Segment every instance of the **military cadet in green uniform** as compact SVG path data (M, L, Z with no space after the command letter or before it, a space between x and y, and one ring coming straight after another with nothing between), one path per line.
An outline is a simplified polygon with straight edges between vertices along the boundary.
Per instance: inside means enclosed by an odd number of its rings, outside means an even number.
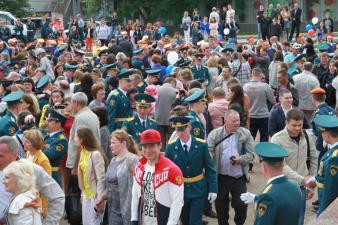
M293 61L297 63L297 70L296 68L295 72L292 73L291 76L296 75L302 73L302 71L305 69L300 67L304 67L304 63L306 62L306 58L305 56L307 55L303 54L301 54L297 56Z
M323 155L321 159L317 176L315 177L316 183L318 190L318 197L319 203L318 216L338 197L338 117L326 115L319 115L314 118L315 124L321 128L323 140L330 146L327 152Z
M183 63L185 63L190 64L191 62L191 61L188 57L188 53L187 51L189 47L187 46L183 46L185 47L181 47L180 52L181 52L180 57L180 59L176 62L178 63L176 63L178 67L180 67L179 65Z
M131 62L133 68L138 69L142 72L143 75L144 73L144 61L143 63L144 57L143 48L140 48L133 51L133 53L134 55Z
M65 116L54 109L50 108L49 111L49 115L47 119L48 128L49 134L45 140L45 148L44 153L47 157L52 167L52 176L61 187L61 181L59 168L60 162L64 156L67 152L68 146L68 142L65 135L63 128L67 120Z
M247 204L250 203L256 202L256 209L254 225L297 225L300 217L302 200L301 197L301 191L298 184L296 182L288 180L286 176L283 173L284 164L283 161L288 155L287 151L280 146L269 142L260 142L255 147L256 152L259 156L261 161L261 166L263 174L267 180L267 185L260 194L256 196L249 192L241 194L241 200Z
M315 88L311 90L312 97L312 101L316 107L316 109L313 115L313 119L314 118L318 115L328 115L332 116L336 114L335 110L331 107L325 102L326 94L325 90L321 88ZM316 148L319 153L318 159L318 163L320 162L320 158L324 155L326 151L323 145L323 139L319 128L312 120L312 125L313 131L316 137L317 137L316 142Z
M79 49L74 49L74 53L73 60L77 62L79 64L83 64L84 62L83 56L86 55L86 52L83 51Z
M158 130L157 124L154 120L149 117L148 116L149 113L151 109L151 103L156 101L155 100L151 95L141 93L136 95L135 96L137 116L136 114L130 121L126 121L123 123L123 127L134 139L136 143L140 145L140 134L144 131L148 129L153 129Z
M100 69L108 64L107 62L109 53L107 48L106 50L105 48L105 50L100 51L98 55L100 58L100 60L99 63L94 67Z
M65 66L65 70L64 74L67 79L68 82L71 83L73 82L74 78L75 71L78 69L78 65L68 64L70 63L65 63L64 68ZM73 88L75 89L75 87ZM75 94L75 90L74 91Z
M209 84L210 82L210 75L208 69L202 65L202 60L204 56L203 54L197 54L195 55L196 59L195 64L192 68L191 70L193 74L193 79L196 80L200 80L200 79L204 80L205 83L207 81Z
M39 108L42 109L45 104L46 106L49 102L50 94L50 89L51 85L50 84L49 77L48 75L44 75L39 81L37 84L37 89L41 90L40 91L40 93L36 96L38 96L38 100Z
M28 16L26 25L27 31L27 40L28 42L32 42L34 40L35 32L35 26L34 21L33 23L30 16L29 18Z
M110 132L112 132L117 129L121 128L124 121L127 121L132 119L133 110L132 110L130 101L126 94L128 89L131 87L131 80L132 70L126 70L128 71L123 71L118 75L119 83L119 87L110 93L107 99L107 108L109 117L108 120L108 128Z
M153 69L149 70L146 70L147 77L141 82L137 85L138 92L143 94L147 86L155 84L158 81L161 70L162 69Z
M2 98L2 101L7 103L7 110L5 116L0 119L0 136L13 136L16 132L18 129L16 122L17 115L22 111L21 102L22 104L21 99L24 94L22 91L17 91L9 94Z
M191 134L198 138L203 139L205 139L206 134L205 132L205 128L199 117L199 114L203 114L206 108L206 101L204 97L205 93L205 89L198 89L198 90L189 96L185 99L184 98L184 103L190 104L189 105L190 109L189 114L193 119L192 118L191 125L192 129L191 130Z
M212 159L209 153L207 143L203 140L195 137L190 134L191 128L192 130L190 123L191 117L188 116L184 117L173 117L169 119L175 129L178 137L175 141L168 143L165 154L167 158L173 161L182 171L184 178L184 204L181 215L181 220L183 225L202 225L202 218L205 199L206 195L211 203L217 198L217 186L216 173ZM207 192L209 189L209 195Z

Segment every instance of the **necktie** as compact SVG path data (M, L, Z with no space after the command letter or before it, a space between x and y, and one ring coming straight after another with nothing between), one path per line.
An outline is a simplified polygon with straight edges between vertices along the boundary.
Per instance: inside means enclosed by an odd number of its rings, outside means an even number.
M185 143L183 146L184 147L184 151L187 156L188 153L188 147Z
M142 125L145 129L146 128L145 121L143 119L142 124Z

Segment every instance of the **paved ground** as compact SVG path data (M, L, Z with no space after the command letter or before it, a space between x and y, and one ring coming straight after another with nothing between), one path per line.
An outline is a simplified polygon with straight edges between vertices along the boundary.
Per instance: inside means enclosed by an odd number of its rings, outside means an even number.
M251 180L249 184L248 185L248 191L254 193L260 193L264 187L266 183L265 179L260 171L260 166L257 160L257 158L254 164L253 174L252 172L251 174ZM305 221L305 225L309 224L309 223L315 216L310 207L312 200L317 197L315 195L315 197L307 202L307 208ZM249 205L248 210L247 219L245 225L252 225L254 221L254 211L255 213L254 205ZM235 225L234 220L233 222L234 212L231 207L231 209L229 223L231 225ZM206 220L209 221L209 225L217 225L217 221L218 220L205 217ZM62 220L61 225L68 225L67 221L63 221Z

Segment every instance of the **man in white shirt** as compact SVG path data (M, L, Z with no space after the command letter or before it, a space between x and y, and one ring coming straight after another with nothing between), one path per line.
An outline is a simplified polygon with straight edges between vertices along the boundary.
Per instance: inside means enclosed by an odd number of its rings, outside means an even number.
M209 24L211 20L211 18L215 17L213 18L215 18L217 23L221 22L220 21L220 18L218 13L216 7L214 7L213 6L212 11L209 16Z

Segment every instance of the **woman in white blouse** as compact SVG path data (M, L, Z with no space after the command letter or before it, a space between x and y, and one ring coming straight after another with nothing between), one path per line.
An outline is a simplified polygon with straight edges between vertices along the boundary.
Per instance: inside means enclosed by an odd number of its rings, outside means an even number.
M19 161L15 161L9 164L3 171L4 175L3 183L4 183L6 191L12 193L13 197L9 203L9 205L7 209L6 224L11 225L42 225L40 212L41 206L41 200L38 196L38 194L35 189L35 182L36 178L34 173L32 164L24 159Z
M231 21L230 19L231 17L235 19L235 11L232 7L231 4L228 4L228 9L226 13L226 22L228 25Z

